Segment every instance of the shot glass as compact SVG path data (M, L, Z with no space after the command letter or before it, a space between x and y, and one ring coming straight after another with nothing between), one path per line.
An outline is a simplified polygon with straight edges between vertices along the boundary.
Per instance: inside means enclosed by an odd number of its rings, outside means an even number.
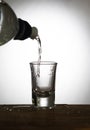
M46 61L41 61L43 62L38 63L40 62L32 62L30 63L31 73L32 94L32 103L35 108L47 108L51 109L54 108L55 104L55 87L56 71L57 64L56 62Z

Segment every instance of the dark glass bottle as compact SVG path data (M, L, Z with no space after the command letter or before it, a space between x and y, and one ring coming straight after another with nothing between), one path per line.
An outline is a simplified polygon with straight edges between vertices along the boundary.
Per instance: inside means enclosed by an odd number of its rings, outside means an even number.
M2 45L6 43L12 39L17 40L24 40L28 38L35 39L36 39L36 38L38 35L38 31L36 27L31 27L31 26L28 22L23 20L19 18L17 18L17 17L13 10L7 3L2 0L0 0L0 45Z
M31 26L28 22L23 20L19 18L18 21L19 28L17 33L15 37L14 36L14 40L24 40L28 38L35 39L36 39L36 38L38 35L38 31L36 27L31 27Z

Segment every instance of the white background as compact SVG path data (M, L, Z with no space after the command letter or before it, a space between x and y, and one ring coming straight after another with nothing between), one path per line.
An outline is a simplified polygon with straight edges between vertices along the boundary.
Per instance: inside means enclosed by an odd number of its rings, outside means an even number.
M89 68L90 60L89 56L90 54L89 36L90 34L90 0L5 0L12 7L16 14L18 18L21 18L29 22L32 26L36 26L38 28L42 43L42 60L56 61L58 64L57 68L56 87L56 103L63 104L90 104L90 67ZM34 40L28 39L24 41L16 41L12 40L3 46L0 47L0 104L31 104L31 81L30 68L29 63L38 59L38 43Z

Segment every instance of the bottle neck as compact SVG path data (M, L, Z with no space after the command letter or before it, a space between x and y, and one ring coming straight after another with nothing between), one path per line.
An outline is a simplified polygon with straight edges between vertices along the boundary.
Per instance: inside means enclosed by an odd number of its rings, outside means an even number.
M19 29L15 37L14 36L14 40L24 40L28 38L35 39L36 39L36 38L38 35L38 31L36 27L31 27L31 26L28 22L23 20L19 18L18 20L19 28Z

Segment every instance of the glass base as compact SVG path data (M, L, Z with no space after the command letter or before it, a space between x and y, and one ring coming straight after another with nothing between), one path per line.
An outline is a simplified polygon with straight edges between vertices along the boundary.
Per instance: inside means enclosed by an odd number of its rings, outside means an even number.
M32 96L33 97L32 100L33 106L34 108L43 109L48 109L46 108L51 109L53 109L55 106L55 93L53 93L48 96L44 97L45 96L41 97L40 95L36 95L34 92Z

